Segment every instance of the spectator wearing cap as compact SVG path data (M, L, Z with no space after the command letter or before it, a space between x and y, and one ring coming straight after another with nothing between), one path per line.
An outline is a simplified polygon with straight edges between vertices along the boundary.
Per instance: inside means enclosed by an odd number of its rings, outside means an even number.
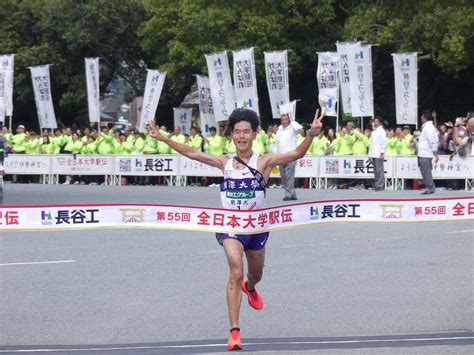
M435 163L439 160L438 151L438 133L432 121L432 116L430 111L424 111L421 116L422 129L418 143L418 164L423 180L425 191L421 194L433 194L435 191L435 185L432 176L432 162L434 157Z
M411 134L411 130L409 126L405 125L403 128L402 133L402 137L399 142L397 146L397 151L399 155L414 155L416 152L415 148L412 141L413 135Z
M25 145L26 137L25 128L22 124L17 127L16 133L17 132L12 138L13 153L20 154L25 154L25 149L26 151Z

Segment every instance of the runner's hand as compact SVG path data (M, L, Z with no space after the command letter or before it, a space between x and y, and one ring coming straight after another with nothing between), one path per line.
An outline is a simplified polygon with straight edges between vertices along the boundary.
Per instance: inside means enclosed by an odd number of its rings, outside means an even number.
M321 112L321 116L319 110L320 109L317 109L315 114L314 119L308 132L310 136L314 137L315 136L321 131L322 125L322 119L324 118L325 114L325 112Z
M149 124L151 129L149 135L154 138L160 141L162 141L165 137L160 133L158 127L157 129L155 121L150 121Z

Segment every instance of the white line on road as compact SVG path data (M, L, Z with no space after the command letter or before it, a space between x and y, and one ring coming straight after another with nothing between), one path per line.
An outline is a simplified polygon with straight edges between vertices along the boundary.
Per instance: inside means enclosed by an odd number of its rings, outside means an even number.
M73 263L77 261L73 260L60 260L58 261L51 261L33 262L26 262L10 263L6 263L0 264L0 266L4 266L23 265L28 265L47 264L54 264L69 263Z
M410 342L425 342L438 341L465 340L474 339L474 336L456 337L421 338L406 338L384 339L368 339L354 340L302 341L272 342L268 342L244 343L244 346L255 345L315 345L320 344L324 345L331 344L337 345L340 344L353 344L376 343ZM199 344L177 345L159 345L139 346L99 348L100 347L90 348L73 348L51 349L22 349L0 350L0 353L4 353L9 352L13 353L18 352L24 353L31 352L66 352L73 351L77 352L92 351L108 351L131 350L162 349L176 349L216 347L224 347L228 344L218 344L212 343L210 344Z
M376 241L392 240L399 239L404 239L411 238L411 236L397 236L395 237L379 238L373 239Z
M474 229L470 229L472 230L467 230L453 231L445 232L448 234L454 234L469 233L473 233L474 231Z

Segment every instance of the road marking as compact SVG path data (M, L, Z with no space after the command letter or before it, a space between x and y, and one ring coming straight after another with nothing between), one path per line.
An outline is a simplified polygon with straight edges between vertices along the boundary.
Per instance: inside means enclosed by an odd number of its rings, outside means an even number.
M319 345L317 344L325 345L332 344L336 345L341 344L353 344L376 343L410 342L422 342L458 340L467 340L474 339L474 336L459 336L455 337L418 338L373 339L350 340L304 341L270 342L256 342L244 343L244 346L261 345ZM228 344L218 344L213 343L209 344L199 344L177 345L135 346L123 347L85 348L37 349L6 349L0 350L0 353L4 353L8 352L15 353L40 352L64 352L73 351L77 352L92 351L108 351L131 350L164 349L185 349L213 347L224 347Z
M452 231L446 232L446 234L454 234L469 233L473 233L474 231L474 229L470 229L472 230L468 230Z
M379 238L373 239L376 241L392 240L399 239L404 239L411 238L411 236L397 236L395 237Z
M0 266L4 266L23 265L27 265L46 264L53 264L70 263L74 263L77 261L73 260L60 260L58 261L51 261L33 262L24 262L12 263L8 263L0 264Z

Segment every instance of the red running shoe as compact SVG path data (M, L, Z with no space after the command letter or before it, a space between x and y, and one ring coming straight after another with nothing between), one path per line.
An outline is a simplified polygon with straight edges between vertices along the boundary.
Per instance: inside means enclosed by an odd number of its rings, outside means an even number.
M228 340L228 351L242 350L243 348L240 336L240 330L238 329L234 329L232 330Z
M257 310L259 310L263 309L264 304L262 296L260 295L256 289L252 291L247 290L246 283L247 285L247 281L244 279L242 282L241 287L243 291L248 297L248 302L251 307Z

